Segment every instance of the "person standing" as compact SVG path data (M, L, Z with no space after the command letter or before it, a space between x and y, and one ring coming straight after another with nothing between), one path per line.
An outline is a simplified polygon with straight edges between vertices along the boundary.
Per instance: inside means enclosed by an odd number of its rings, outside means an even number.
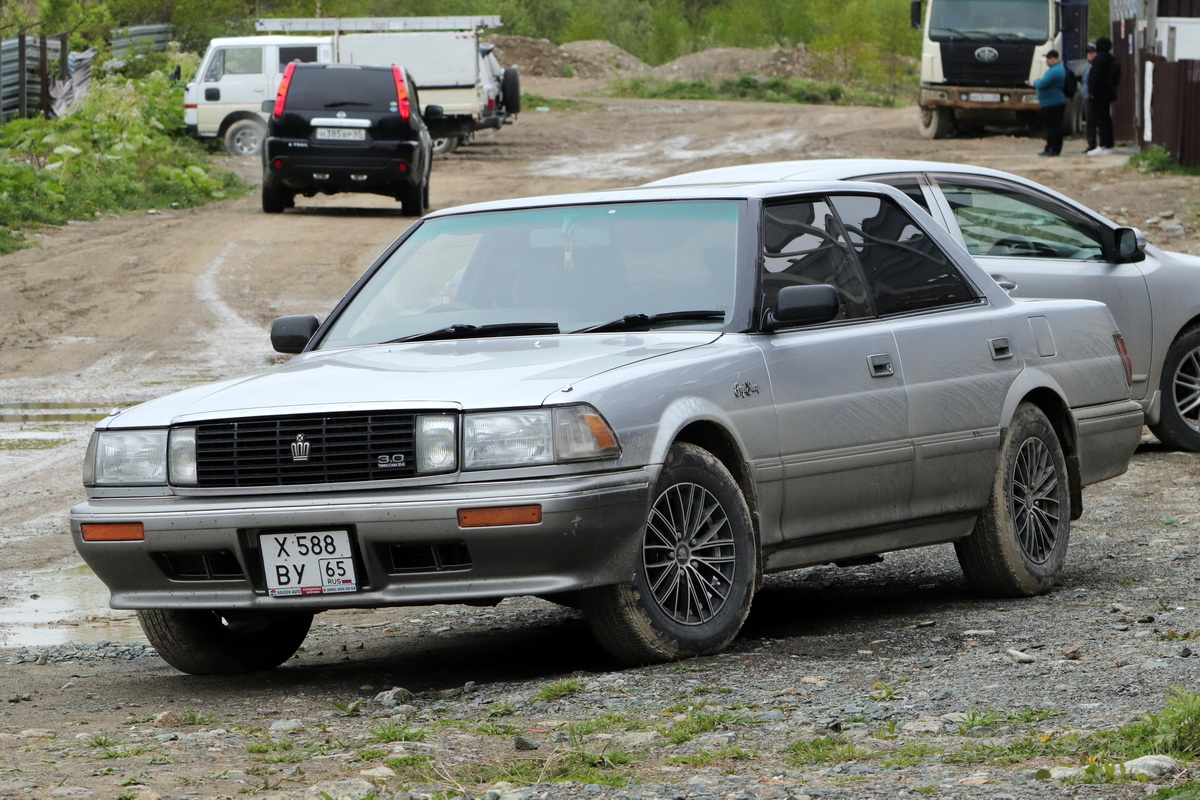
M1041 78L1034 82L1038 101L1042 108L1045 128L1046 142L1045 149L1038 155L1043 156L1060 156L1063 140L1063 123L1067 99L1063 90L1066 78L1065 68L1062 64L1058 51L1052 49L1046 53L1046 61L1048 68Z
M1086 135L1086 145L1084 153L1089 152L1097 147L1097 136L1096 127L1093 115L1089 112L1088 103L1089 98L1088 89L1088 80L1092 62L1096 54L1096 46L1094 42L1088 42L1086 49L1087 62L1084 66L1079 86L1083 107L1083 113L1086 123L1085 127Z
M1096 131L1096 147L1088 150L1087 155L1092 156L1110 154L1114 145L1114 138L1111 114L1111 104L1116 98L1117 87L1120 79L1120 67L1112 53L1112 41L1106 37L1101 37L1096 40L1096 55L1091 61L1087 79L1087 89L1089 128L1094 124ZM1089 137L1089 144L1093 143Z

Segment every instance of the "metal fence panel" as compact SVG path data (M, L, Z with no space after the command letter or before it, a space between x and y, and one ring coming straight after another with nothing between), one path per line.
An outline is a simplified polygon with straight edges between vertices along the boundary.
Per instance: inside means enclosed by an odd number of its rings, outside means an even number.
M1158 144L1167 149L1178 163L1186 167L1200 167L1200 102L1200 60L1171 61L1156 55L1147 55L1143 63L1149 67L1153 86L1149 101L1149 138L1143 136L1138 137L1143 145Z

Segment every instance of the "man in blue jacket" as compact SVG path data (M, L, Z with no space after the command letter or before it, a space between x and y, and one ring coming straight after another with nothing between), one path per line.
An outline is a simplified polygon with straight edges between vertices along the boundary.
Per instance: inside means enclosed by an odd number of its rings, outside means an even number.
M1038 100L1042 108L1045 126L1046 146L1039 156L1060 156L1063 142L1063 122L1067 99L1063 90L1066 78L1065 68L1062 64L1057 50L1051 50L1046 53L1047 70L1041 78L1034 82Z

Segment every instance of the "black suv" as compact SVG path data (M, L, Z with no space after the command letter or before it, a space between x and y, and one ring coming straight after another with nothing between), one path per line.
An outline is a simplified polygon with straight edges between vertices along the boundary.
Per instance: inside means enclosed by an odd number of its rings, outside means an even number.
M268 133L262 149L264 164L262 211L276 214L293 205L295 196L352 192L380 194L398 199L405 216L422 216L429 208L429 178L432 159L432 140L422 114L414 81L402 67L292 63L288 65L273 104ZM433 105L424 111L431 120L441 117L441 107Z

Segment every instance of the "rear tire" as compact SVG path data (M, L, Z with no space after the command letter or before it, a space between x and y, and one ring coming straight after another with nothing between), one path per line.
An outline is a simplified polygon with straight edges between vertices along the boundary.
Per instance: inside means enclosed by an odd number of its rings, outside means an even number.
M1160 420L1150 428L1155 436L1166 445L1175 449L1190 451L1200 451L1200 328L1194 328L1181 333L1169 348L1163 364L1160 382L1161 405Z
M225 150L230 156L251 156L258 155L266 135L266 127L260 122L254 120L244 119L232 123L225 132L224 141Z
M970 536L954 545L963 573L977 592L986 596L1005 597L1033 596L1047 592L1053 587L1064 564L1069 540L1071 513L1070 483L1064 454L1055 430L1040 408L1024 402L1018 408L1004 437L990 500Z
M294 206L294 194L273 181L268 179L263 182L261 194L262 210L266 213L281 213L287 208Z
M402 214L406 216L420 217L428 213L430 206L429 198L430 194L429 184L430 180L431 164L430 158L430 167L426 171L423 180L419 186L405 185L397 190L396 199L400 201Z
M945 138L953 132L955 127L954 115L951 109L943 107L920 107L919 112L919 129L922 137L928 139L940 139Z
M274 668L290 658L300 647L311 625L313 614L309 612L282 614L166 609L146 609L137 612L144 634L163 660L180 671L196 675L223 675L244 674Z
M642 533L631 582L585 590L580 595L583 611L596 638L613 655L628 663L650 663L720 652L735 638L748 614L757 581L757 548L749 510L740 488L724 465L710 453L692 444L676 444L671 450L655 487L647 524Z
M448 136L434 139L432 152L436 154L448 154L454 152L457 148L461 141L461 138L456 136Z

